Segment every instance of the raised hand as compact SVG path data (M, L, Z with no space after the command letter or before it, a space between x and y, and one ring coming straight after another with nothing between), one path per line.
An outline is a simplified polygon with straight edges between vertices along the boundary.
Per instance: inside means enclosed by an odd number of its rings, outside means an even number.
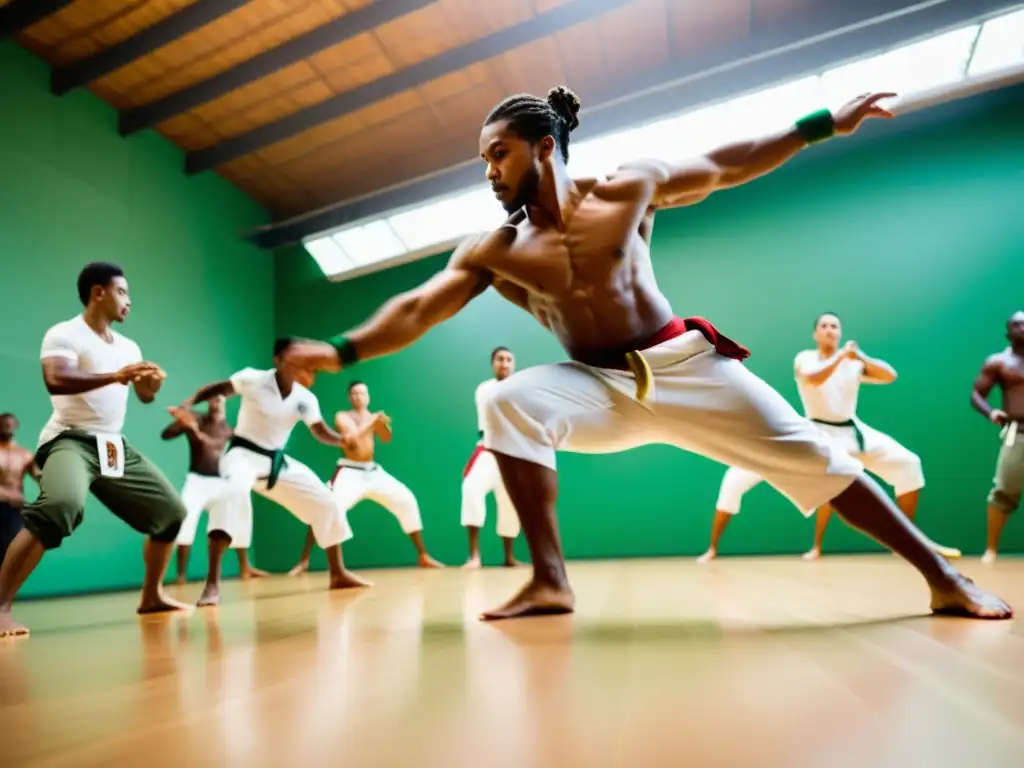
M834 112L835 132L840 135L847 135L855 131L865 119L872 118L892 119L894 115L889 111L879 106L878 102L884 99L894 98L897 94L888 92L880 93L863 93L845 104Z
M173 406L167 408L168 413L178 422L186 428L194 428L198 427L195 413L189 408L181 406Z

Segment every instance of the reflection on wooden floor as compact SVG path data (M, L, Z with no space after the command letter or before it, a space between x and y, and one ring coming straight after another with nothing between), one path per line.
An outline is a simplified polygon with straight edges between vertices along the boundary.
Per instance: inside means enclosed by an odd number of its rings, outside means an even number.
M1024 637L1019 621L989 623L924 617L928 594L915 573L892 556L863 556L806 563L798 559L723 559L703 568L681 559L572 563L578 614L495 624L478 623L477 612L502 601L524 580L526 570L373 572L377 587L356 595L326 592L324 574L228 584L223 607L170 617L135 617L133 593L23 603L17 615L34 630L29 640L0 640L0 766L382 766L516 768L779 766L862 768L866 766L1024 766ZM1005 559L990 569L968 560L963 570L1024 612L1024 560ZM195 599L200 585L189 585L182 594Z

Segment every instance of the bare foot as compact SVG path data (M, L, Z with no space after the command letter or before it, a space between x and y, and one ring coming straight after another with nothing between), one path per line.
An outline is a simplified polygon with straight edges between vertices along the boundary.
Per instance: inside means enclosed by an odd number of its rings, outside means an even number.
M801 556L803 560L812 561L817 560L821 558L821 552L818 548L813 548Z
M176 579L176 585L187 585L187 575L179 575Z
M473 570L480 569L482 566L479 556L471 556L462 567L465 569Z
M198 607L212 606L216 606L220 604L220 598L219 586L207 583L197 603Z
M270 572L253 567L251 567L241 573L241 579L244 580L262 578L271 576Z
M942 588L932 588L931 610L939 615L986 619L1010 619L1014 614L1009 605L993 594L980 589L970 580L958 574L958 579L953 585Z
M504 567L509 568L517 568L520 564L518 561L514 559L506 559L503 564Z
M705 564L716 558L718 552L713 548L709 548L705 553L696 559L697 564Z
M0 612L0 637L28 636L29 632L28 628L18 622L14 621L9 611Z
M996 561L997 557L997 552L993 550L986 550L981 558L981 562L984 564L992 564Z
M182 610L189 610L190 606L178 601L171 599L160 593L152 598L143 597L137 610L138 615L146 614L168 612Z
M568 586L560 587L537 583L531 580L519 593L501 607L495 610L484 612L479 618L484 621L489 621L529 616L565 614L574 612L574 595Z
M350 571L345 570L336 576L331 575L329 589L343 589L350 588L369 587L373 586L373 582L361 578Z
M301 560L288 572L288 576L297 576L302 574L308 572L309 568L309 564L308 560Z
M428 554L425 553L418 556L417 563L419 568L434 569L445 568L445 565Z

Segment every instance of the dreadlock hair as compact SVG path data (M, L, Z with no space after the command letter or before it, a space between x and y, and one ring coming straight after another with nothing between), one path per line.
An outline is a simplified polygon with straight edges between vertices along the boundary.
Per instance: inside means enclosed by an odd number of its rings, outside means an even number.
M558 86L549 91L546 100L530 94L513 95L505 99L492 109L483 124L488 125L500 121L507 121L509 129L525 140L533 144L550 135L555 139L564 163L568 162L569 133L579 126L578 114L581 106L579 98L568 87Z

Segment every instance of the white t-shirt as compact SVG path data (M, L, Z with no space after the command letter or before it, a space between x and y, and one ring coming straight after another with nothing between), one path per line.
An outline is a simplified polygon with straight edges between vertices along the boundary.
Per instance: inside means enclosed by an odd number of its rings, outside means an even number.
M125 366L142 361L141 349L135 342L111 329L112 341L108 343L86 323L81 314L72 319L56 324L45 333L41 348L41 359L54 358L65 358L83 372L96 374L116 372ZM129 386L120 384L111 384L94 390L74 395L50 395L54 412L40 434L39 445L47 442L67 429L77 428L96 433L120 434L123 428L127 407Z
M293 382L288 398L282 398L273 369L265 370L246 368L232 375L230 380L235 390L241 397L241 404L234 434L269 450L279 450L285 447L295 424L302 420L310 426L322 421L318 400L312 392L297 382Z
M864 380L864 362L847 358L840 362L830 377L820 385L815 386L802 381L798 376L796 380L798 390L807 418L836 422L842 422L855 418L860 385ZM797 355L794 361L794 368L799 371L819 364L823 361L817 350L805 350Z
M484 381L478 385L474 396L478 420L478 429L481 434L484 432L484 427L483 404L488 394L498 383L497 379L492 378Z

